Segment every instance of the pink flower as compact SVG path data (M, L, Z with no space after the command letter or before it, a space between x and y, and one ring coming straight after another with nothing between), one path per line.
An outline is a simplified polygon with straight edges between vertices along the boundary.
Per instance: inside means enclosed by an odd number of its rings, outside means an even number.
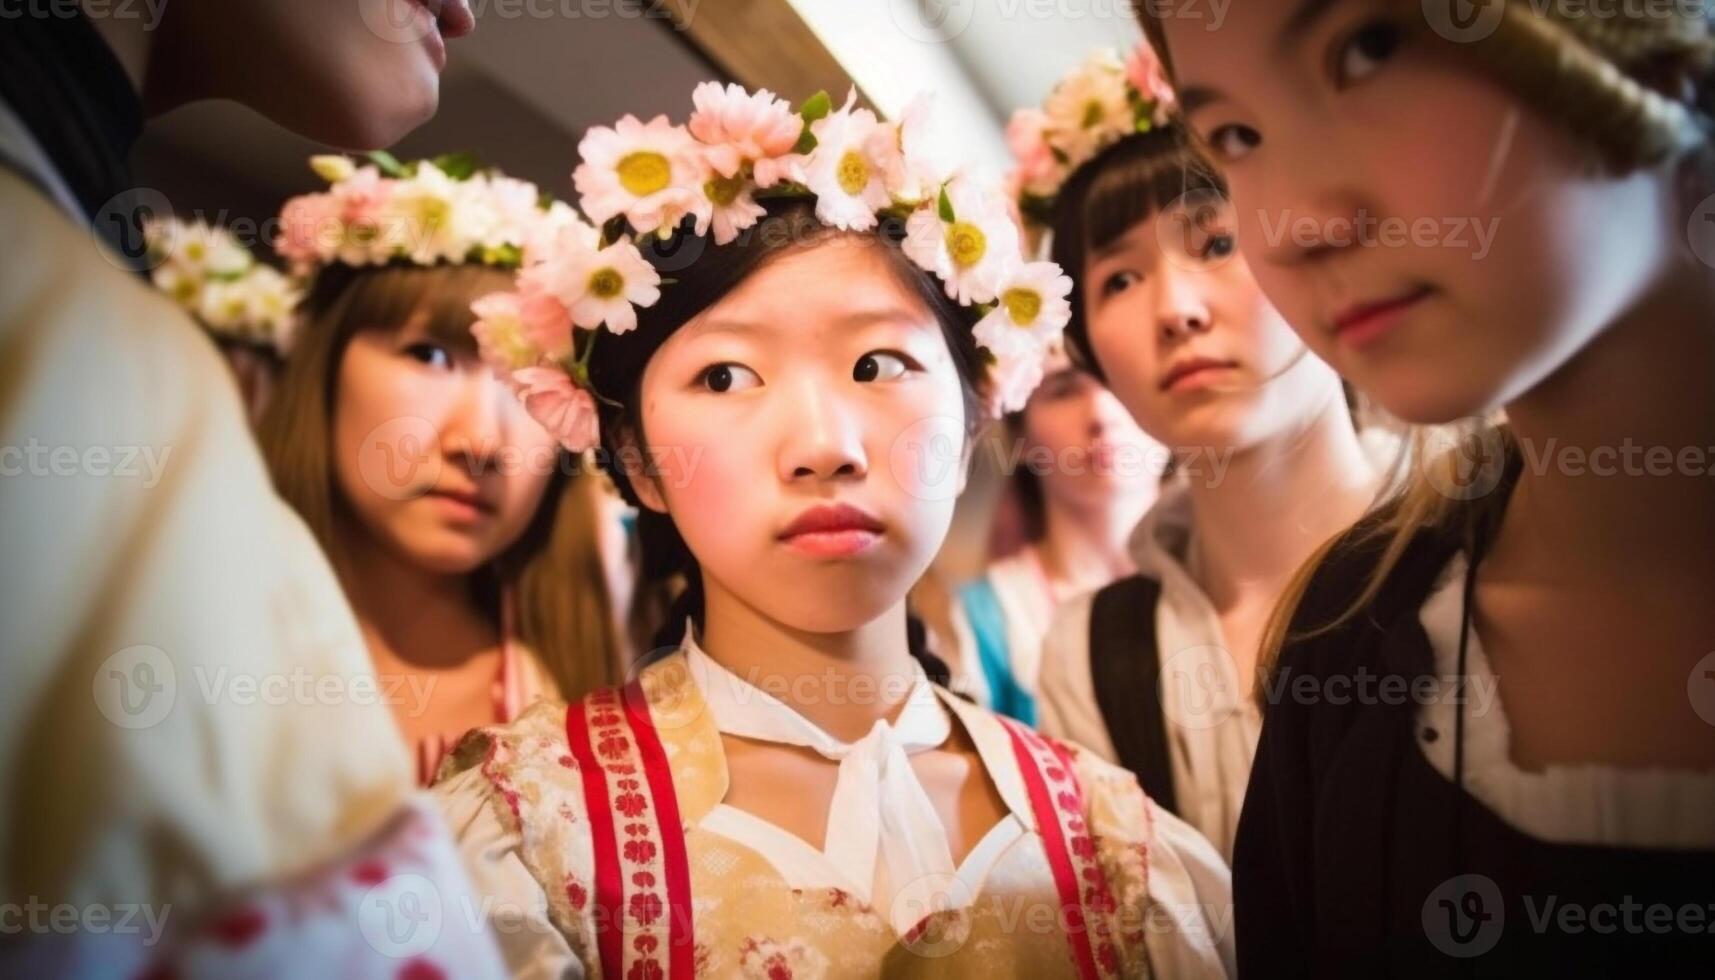
M696 143L685 128L671 125L665 116L655 116L647 125L627 114L613 128L596 126L587 132L577 150L582 161L573 174L584 212L598 225L623 213L634 230L644 234L674 227L693 205L701 164Z
M630 331L637 324L636 307L653 305L659 297L660 275L647 262L631 241L623 239L597 251L581 247L553 253L542 262L523 271L518 278L524 295L549 295L564 306L576 326L592 330L603 325L614 334Z
M1006 140L1015 160L1015 168L1009 176L1009 183L1026 192L1038 195L1052 194L1062 181L1063 166L1055 157L1044 135L1049 121L1041 110L1033 108L1021 108L1014 112L1006 128Z
M599 441L599 424L595 402L589 392L577 387L565 372L557 368L531 367L512 372L511 379L529 414L571 452L582 452L594 447Z
M1155 104L1155 116L1158 123L1164 120L1167 108L1175 103L1176 96L1160 60L1147 41L1141 41L1126 59L1125 70L1129 84L1146 99Z
M319 193L299 196L286 201L281 214L281 229L275 243L276 250L298 271L306 272L334 251L344 236L340 202L331 194Z
M803 122L788 104L766 89L748 94L740 85L703 82L693 92L694 111L688 122L688 129L695 138L705 144L705 156L712 167L723 177L733 178L745 162L755 163L788 155L799 138Z

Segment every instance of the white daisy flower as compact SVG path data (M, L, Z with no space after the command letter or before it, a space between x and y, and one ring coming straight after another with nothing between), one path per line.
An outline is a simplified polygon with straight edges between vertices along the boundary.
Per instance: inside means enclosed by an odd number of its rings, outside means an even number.
M671 125L665 116L657 116L646 124L627 114L613 128L595 127L588 131L577 149L582 162L572 176L584 211L598 226L623 213L634 230L643 234L672 229L693 207L700 169L696 143L684 127Z
M1037 356L1059 338L1071 314L1068 297L1074 284L1054 262L1033 262L1012 269L1000 281L996 307L975 326L974 333L977 342L1002 359L1030 356Z
M887 186L887 175L898 167L898 144L896 128L880 123L870 109L852 108L856 93L850 93L844 107L812 123L811 130L818 142L804 168L804 183L816 196L816 216L824 223L838 229L857 231L869 230L877 224L876 211L889 205L892 199Z
M631 241L623 239L600 250L575 248L559 252L521 274L520 283L526 290L538 289L558 299L569 313L573 324L579 328L594 329L605 324L609 331L618 335L636 327L636 306L652 306L659 297L660 276Z
M929 91L915 96L904 110L899 126L900 150L898 165L890 176L890 191L894 198L906 201L920 201L933 198L942 186L960 172L958 148L952 137L953 131L935 110L935 95Z
M1043 357L1026 354L1012 357L999 357L996 364L990 367L985 401L988 414L997 418L1003 415L1023 410L1031 395L1046 375Z
M393 219L382 224L391 239L389 244L415 263L427 265L442 261L461 261L469 251L472 242L461 225L467 221L472 195L467 182L454 181L431 163L423 161L411 178L398 180L386 205Z
M1007 199L997 191L985 188L964 177L946 184L945 195L951 206L951 221L945 220L938 201L933 201L913 212L907 221L903 251L921 267L943 279L947 295L960 304L985 303L996 299L1003 276L1021 260L1018 231L1011 217Z
M1068 74L1055 88L1045 101L1043 109L1049 121L1045 135L1049 144L1064 155L1074 166L1088 159L1113 140L1131 131L1135 125L1128 93L1128 82L1124 65L1113 51L1104 49L1094 53L1076 70Z
M741 231L754 225L767 212L753 197L754 184L739 171L730 177L722 176L711 161L704 174L691 213L695 218L695 233L700 236L708 234L712 225L714 243L724 245L736 239Z

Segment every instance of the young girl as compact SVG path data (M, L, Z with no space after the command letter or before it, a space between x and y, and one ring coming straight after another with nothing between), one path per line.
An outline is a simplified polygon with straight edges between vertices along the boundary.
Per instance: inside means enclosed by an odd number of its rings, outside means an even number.
M548 234L564 210L542 211L535 186L488 173L451 176L427 160L390 177L335 156L314 161L334 181L330 191L288 201L282 216L282 252L311 277L299 340L262 426L261 439L277 485L326 549L358 616L388 703L417 756L419 778L426 786L452 743L468 729L510 719L543 692L576 697L621 677L617 617L609 601L602 552L615 546L602 527L612 510L601 503L598 474L586 472L513 398L505 383L477 357L471 301L506 285L531 235Z
M1131 537L1137 574L1065 605L1045 643L1042 676L1044 730L1078 741L1135 772L1151 794L1230 854L1261 720L1249 693L1267 617L1297 567L1322 543L1361 515L1376 497L1379 476L1362 449L1339 377L1304 347L1265 299L1233 245L1233 210L1221 181L1165 118L1167 98L1147 46L1129 64L1099 53L1061 82L1040 113L1022 113L1013 125L1026 211L1052 218L1055 260L1075 272L1069 347L1112 387L1143 429L1170 449L1178 464L1177 479ZM1077 114L1089 93L1101 93L1118 108L1091 133ZM1043 168L1037 153L1080 149L1088 156Z
M1489 3L1456 20L1417 3L1318 4L1294 18L1274 4L1234 8L1217 41L1175 20L1147 25L1171 54L1191 127L1216 153L1242 213L1240 238L1263 286L1310 345L1397 416L1440 424L1505 408L1505 428L1483 423L1459 452L1427 457L1416 485L1319 555L1294 595L1236 855L1244 968L1259 975L1408 974L1664 975L1710 959L1709 911L1715 880L1715 750L1710 649L1715 648L1715 500L1704 455L1715 442L1715 280L1707 263L1712 38L1702 7L1612 8L1601 17L1520 3ZM1343 699L1336 693L1366 676L1383 694ZM1389 685L1410 682L1412 697L1386 697Z
M1037 724L1036 693L1042 640L1058 607L1073 596L1096 589L1134 571L1125 547L1126 537L1158 495L1165 458L1162 447L1143 433L1113 394L1100 381L1056 352L1044 379L1022 410L1004 418L1005 444L999 449L1023 518L1024 547L991 562L982 576L962 587L951 620L960 655L953 674L979 702L1027 724Z
M526 401L575 447L595 441L644 521L676 536L689 584L672 625L682 644L627 685L569 706L541 703L512 725L473 733L457 750L437 790L492 910L512 969L534 975L873 977L879 975L1226 976L1221 861L1190 829L1147 802L1130 775L946 693L912 655L904 597L942 543L963 471L944 464L967 458L987 384L998 407L1015 408L1040 376L1042 352L1063 324L1063 283L1051 263L1023 264L1003 197L923 152L923 102L897 126L817 96L797 114L770 93L699 87L689 129L629 117L585 136L576 177L585 209L605 230L566 231L557 253L522 271L518 292L486 303L491 354L508 366ZM647 236L647 261L628 235Z

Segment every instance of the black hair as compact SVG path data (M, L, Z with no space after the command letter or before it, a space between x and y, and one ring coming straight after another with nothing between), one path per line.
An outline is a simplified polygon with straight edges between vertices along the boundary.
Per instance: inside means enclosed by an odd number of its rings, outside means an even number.
M640 546L639 591L660 589L663 584L682 577L683 588L669 606L649 645L657 649L677 646L687 618L703 628L704 594L701 569L669 516L643 506L631 482L639 472L637 447L648 447L640 410L640 390L645 366L658 348L678 329L775 258L843 236L855 242L872 239L902 283L925 303L942 329L962 383L968 436L974 436L981 422L983 358L972 333L974 312L950 301L938 280L915 265L899 248L904 236L903 221L883 216L874 232L847 233L828 228L814 217L813 202L802 199L776 199L762 203L768 214L724 246L690 233L687 225L668 238L652 240L644 247L644 257L667 281L656 304L638 311L638 327L622 335L600 334L589 362L590 382L597 393L602 446L597 458L627 502L638 509L637 530ZM924 626L914 614L908 615L908 647L932 680L945 686L951 677L947 665L928 651Z
M1180 123L1170 122L1145 132L1125 136L1076 169L1059 191L1052 210L1051 258L1073 279L1070 320L1065 331L1068 352L1075 363L1106 384L1107 380L1090 344L1084 304L1085 265L1091 251L1111 245L1153 215L1161 213L1191 195L1192 201L1209 194L1228 199L1227 185L1217 169L1201 155Z

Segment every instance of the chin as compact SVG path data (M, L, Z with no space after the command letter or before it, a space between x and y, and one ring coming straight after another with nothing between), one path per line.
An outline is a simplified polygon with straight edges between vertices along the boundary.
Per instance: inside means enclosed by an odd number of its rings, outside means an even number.
M476 542L446 533L430 535L416 535L414 539L401 542L400 550L414 564L433 573L443 575L467 575L480 568L487 559L485 552Z
M277 105L258 99L250 107L301 136L344 150L361 152L389 147L432 118L439 103L439 78L423 55L414 55L422 59L422 65L412 65L407 71L388 74L405 77L332 79L310 100L297 95L289 105Z

